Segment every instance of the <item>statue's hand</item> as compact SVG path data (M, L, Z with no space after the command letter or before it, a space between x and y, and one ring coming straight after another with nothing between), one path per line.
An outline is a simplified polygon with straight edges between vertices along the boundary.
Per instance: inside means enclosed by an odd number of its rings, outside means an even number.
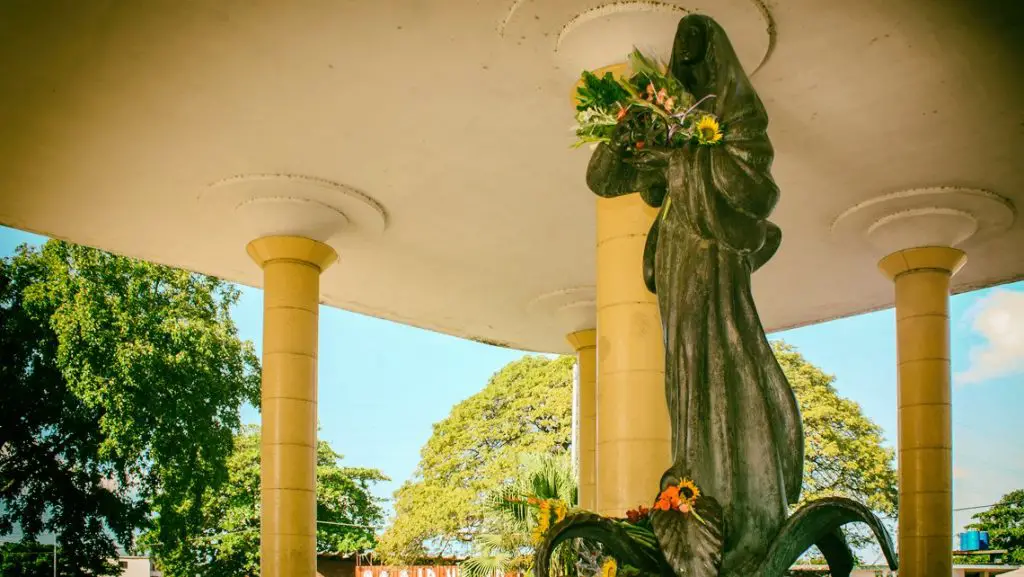
M654 170L663 169L668 166L671 155L671 150L666 148L652 148L654 147L637 150L623 160L640 170Z
M643 149L636 151L616 147L615 143L601 143L594 152L589 163L586 176L588 188L600 196L608 198L638 192L646 192L644 200L652 206L660 206L667 184L667 167L670 154L668 150L653 150Z
M620 123L614 131L610 142L608 146L621 156L625 156L627 149L635 144L635 143L629 130L628 130Z

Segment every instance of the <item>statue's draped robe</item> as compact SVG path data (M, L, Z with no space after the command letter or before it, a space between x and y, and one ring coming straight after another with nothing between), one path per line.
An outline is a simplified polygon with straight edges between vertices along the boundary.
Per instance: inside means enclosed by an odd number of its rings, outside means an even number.
M724 143L712 147L692 145L671 151L666 167L646 168L627 163L607 145L597 148L588 173L588 185L603 197L642 191L646 201L661 208L653 256L654 276L666 343L666 393L672 424L673 465L665 479L689 478L723 506L725 541L720 575L742 575L758 564L787 516L787 504L798 501L803 467L803 434L796 400L765 336L751 294L751 273L773 255L781 239L778 228L766 220L778 199L778 190L769 172L774 152L766 134L767 115L723 32L714 22L707 20L707 55L692 67L675 61L669 68L698 98L709 93L717 96L701 105L723 121Z

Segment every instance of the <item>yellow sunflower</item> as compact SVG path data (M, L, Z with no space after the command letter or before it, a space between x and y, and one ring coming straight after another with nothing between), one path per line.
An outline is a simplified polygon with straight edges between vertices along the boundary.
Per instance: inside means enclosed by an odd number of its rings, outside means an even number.
M713 145L718 143L723 139L723 134L721 131L719 122L712 116L708 115L704 115L699 120L695 128L695 132L699 143L703 145Z
M685 503L690 506L693 506L700 495L700 491L693 481L689 479L682 479L678 485L679 491L679 498L681 503Z
M542 500L539 505L539 509L537 517L537 523L532 532L532 536L534 543L540 543L550 527L551 515L551 503L547 500Z
M602 570L601 577L616 577L617 573L617 564L614 558L609 558L602 564Z
M560 500L555 500L554 503L555 523L562 521L565 517L568 511L566 503Z

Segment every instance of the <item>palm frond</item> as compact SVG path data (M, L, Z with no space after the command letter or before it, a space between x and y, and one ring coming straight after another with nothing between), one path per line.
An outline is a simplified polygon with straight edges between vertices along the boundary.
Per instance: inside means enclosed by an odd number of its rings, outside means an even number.
M568 455L532 455L523 459L522 474L519 478L522 491L526 492L540 499L557 499L565 502L570 506L575 506L576 502L575 494L577 485L574 468Z
M491 555L481 555L472 557L466 560L462 564L462 570L466 577L490 577L497 574L504 574L511 559L510 555L502 553Z
M512 554L521 550L530 544L529 538L525 533L514 531L491 533L479 535L475 538L474 543L481 553L491 555L499 552Z
M529 507L527 503L528 496L517 485L509 485L499 489L492 493L488 500L489 508L494 512L524 524L529 515Z
M487 510L485 517L486 530L474 537L474 556L462 564L467 577L492 577L495 572L518 571L528 574L532 571L533 553L532 530L536 523L537 501L552 500L561 501L570 508L576 506L578 493L575 469L568 454L533 454L520 457L519 468L513 480L490 493L485 499ZM558 575L576 576L574 556L567 546L552 561L552 567Z

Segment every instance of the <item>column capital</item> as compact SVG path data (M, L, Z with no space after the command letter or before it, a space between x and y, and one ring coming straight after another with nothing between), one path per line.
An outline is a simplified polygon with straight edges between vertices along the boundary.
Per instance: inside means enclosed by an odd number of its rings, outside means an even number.
M337 260L338 255L334 249L327 244L307 238L295 236L266 236L254 240L247 245L247 254L262 268L269 262L280 260L296 261L313 265L322 272Z
M596 347L596 329L586 329L567 334L566 338L575 351L577 352L583 349Z
M918 270L937 270L948 272L951 276L957 273L965 263L967 258L965 252L955 248L939 246L925 246L896 251L881 259L878 264L879 269L889 280L894 280L902 274Z

